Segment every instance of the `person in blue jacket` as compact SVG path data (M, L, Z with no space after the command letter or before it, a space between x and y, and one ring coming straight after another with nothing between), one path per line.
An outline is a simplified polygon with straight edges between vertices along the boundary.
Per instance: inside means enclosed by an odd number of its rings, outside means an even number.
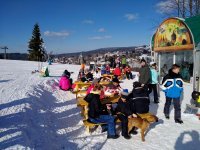
M172 101L173 101L175 112L174 118L176 123L178 123L182 124L184 122L181 119L181 113L180 98L183 91L183 82L179 73L180 71L180 66L176 64L174 64L171 69L170 69L168 74L163 78L162 84L162 88L165 93L166 98L166 102L164 108L164 112L166 119L169 119L170 106Z
M151 76L151 80L149 86L149 93L153 91L154 97L154 103L159 103L158 96L157 86L158 84L158 75L157 66L155 62L151 62L150 65Z

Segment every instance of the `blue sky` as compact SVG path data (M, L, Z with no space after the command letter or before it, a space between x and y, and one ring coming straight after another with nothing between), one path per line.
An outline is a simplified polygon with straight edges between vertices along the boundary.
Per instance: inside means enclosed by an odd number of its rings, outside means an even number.
M149 44L150 39L154 31L163 19L162 14L158 13L156 6L159 0L0 0L0 46L8 46L8 52L27 52L28 46L27 48L28 42L31 37L34 24L38 22L40 27L41 33L44 40L47 51L52 51L57 54L62 53L83 51L106 47L131 46Z

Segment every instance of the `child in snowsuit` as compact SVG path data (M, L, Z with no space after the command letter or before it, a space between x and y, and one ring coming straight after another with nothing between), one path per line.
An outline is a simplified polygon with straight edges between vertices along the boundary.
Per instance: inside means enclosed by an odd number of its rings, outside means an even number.
M166 98L166 102L164 108L164 113L166 118L169 119L170 106L172 101L173 101L175 112L174 118L176 123L178 123L182 124L184 122L181 119L181 112L180 99L183 89L183 82L179 73L180 69L180 66L176 64L174 64L171 69L170 69L168 74L163 78L162 84L162 88L165 93Z
M70 79L70 73L66 70L65 70L59 82L59 85L60 89L64 90L68 91L67 90L71 89L72 83L72 79Z

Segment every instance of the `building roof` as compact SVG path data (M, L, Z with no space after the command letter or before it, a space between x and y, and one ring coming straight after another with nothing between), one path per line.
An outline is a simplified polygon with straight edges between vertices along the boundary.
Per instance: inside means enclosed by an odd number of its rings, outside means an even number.
M188 26L190 29L192 33L194 38L195 46L196 47L200 41L200 15L192 17L189 18L186 18L184 21Z

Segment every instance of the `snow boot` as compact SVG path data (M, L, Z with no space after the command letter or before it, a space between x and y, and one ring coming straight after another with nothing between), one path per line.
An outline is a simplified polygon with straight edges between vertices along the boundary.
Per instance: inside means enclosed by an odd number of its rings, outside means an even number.
M109 135L108 134L107 139L115 139L119 138L119 135Z
M184 122L180 119L175 119L175 123L183 124L182 123Z
M131 136L129 135L124 135L123 137L126 139L131 139Z

